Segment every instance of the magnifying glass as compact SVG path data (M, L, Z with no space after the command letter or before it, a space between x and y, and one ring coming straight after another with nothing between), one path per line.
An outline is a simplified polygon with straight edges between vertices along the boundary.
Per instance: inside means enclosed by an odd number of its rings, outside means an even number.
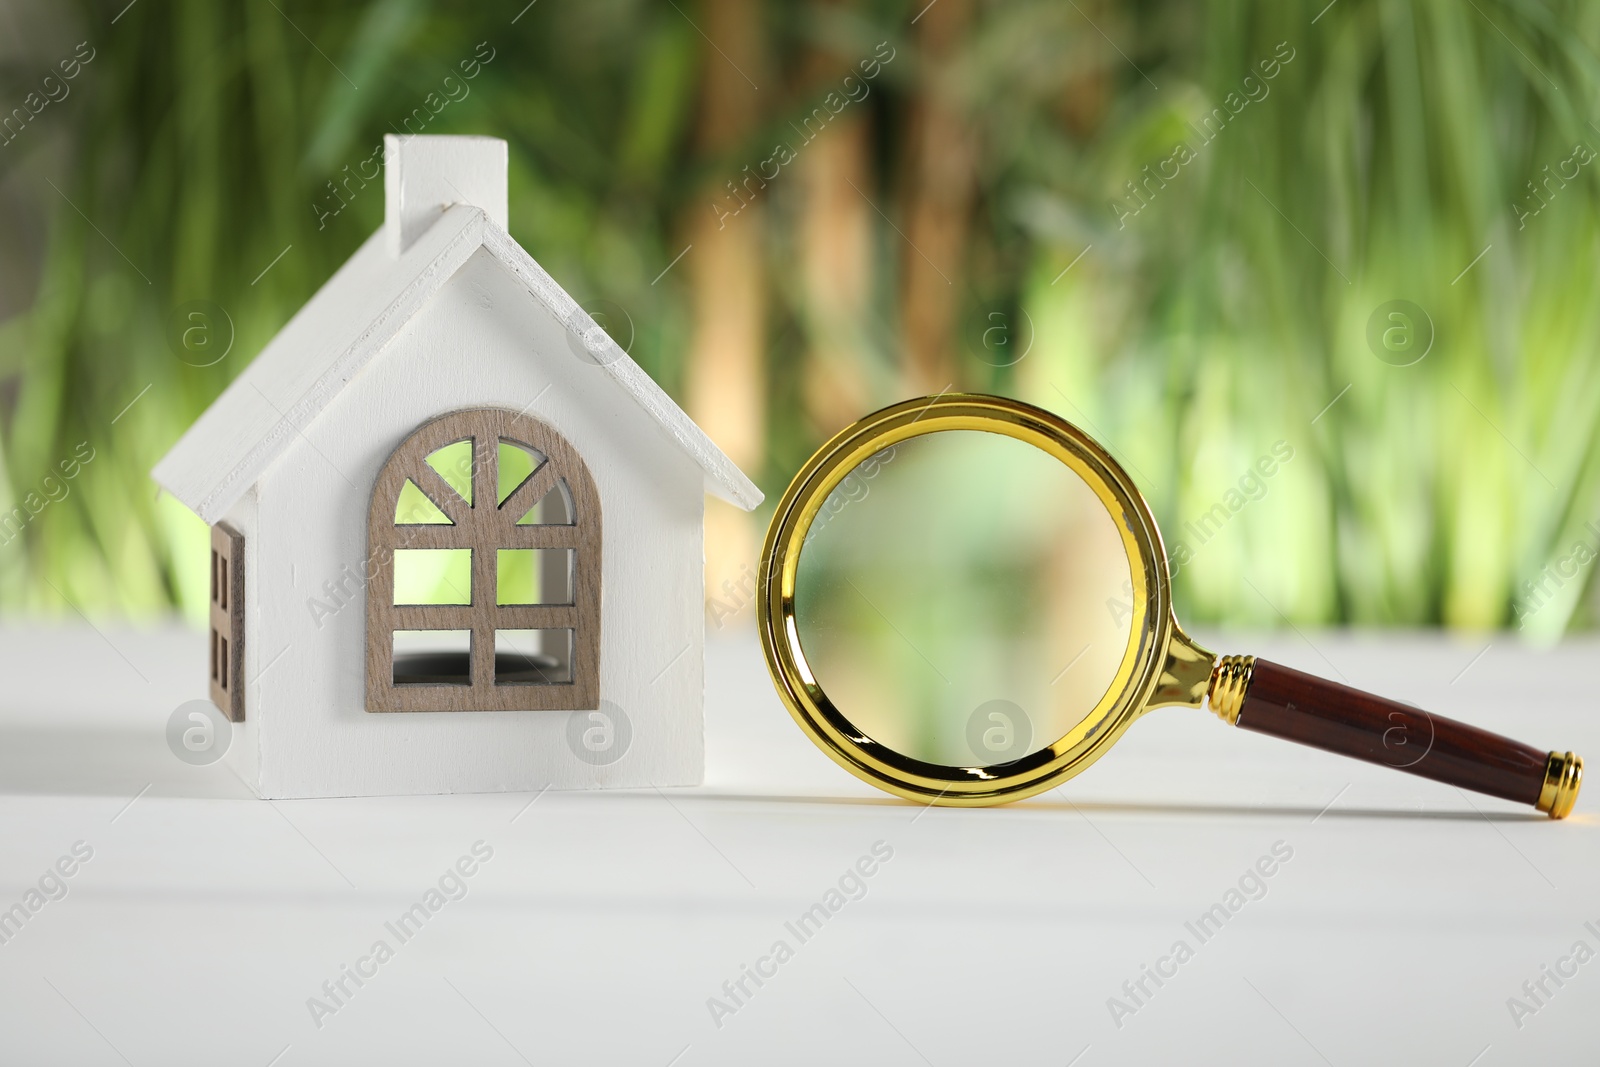
M899 796L940 805L986 806L1038 795L1088 768L1145 712L1162 706L1206 707L1227 723L1535 807L1559 820L1571 811L1581 784L1582 760L1571 753L1546 752L1471 726L1249 656L1217 656L1190 639L1173 617L1168 559L1149 509L1126 472L1089 436L1050 412L1003 397L951 394L899 403L866 417L829 440L800 470L777 506L763 549L759 621L763 649L776 686L796 722L824 752L858 777Z

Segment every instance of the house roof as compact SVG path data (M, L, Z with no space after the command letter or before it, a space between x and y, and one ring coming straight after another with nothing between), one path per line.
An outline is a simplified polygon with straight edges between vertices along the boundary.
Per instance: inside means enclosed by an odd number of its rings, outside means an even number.
M748 511L761 502L763 494L634 361L576 303L523 248L477 206L451 205L397 257L387 248L381 227L318 291L176 443L151 473L155 480L209 524L221 519L293 440L480 247L486 249L596 357L596 363L704 473L705 490Z

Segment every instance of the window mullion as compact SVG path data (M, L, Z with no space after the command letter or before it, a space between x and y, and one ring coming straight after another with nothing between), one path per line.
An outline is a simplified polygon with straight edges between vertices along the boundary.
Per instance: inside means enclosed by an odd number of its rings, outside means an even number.
M496 505L498 497L498 434L484 432L481 426L473 439L473 485L469 535L473 545L472 562L472 613L471 678L474 689L488 689L494 685L495 625L497 572Z
M493 686L494 681L494 635L496 619L496 553L492 522L481 521L482 514L475 510L473 527L471 616L472 620L471 675L473 688ZM493 507L491 494L489 508Z

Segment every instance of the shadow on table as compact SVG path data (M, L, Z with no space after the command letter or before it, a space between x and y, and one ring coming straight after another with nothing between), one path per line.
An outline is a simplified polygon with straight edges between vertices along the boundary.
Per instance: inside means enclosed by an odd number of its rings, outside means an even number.
M242 781L222 763L197 767L179 761L167 747L163 734L125 730L96 730L0 729L0 795L42 795L133 796L146 789L154 796L224 799L242 799L252 796Z
M991 809L969 808L940 808L892 797L846 797L677 792L672 795L695 800L806 805L887 806L903 808L908 811L935 810L944 815L962 812L986 816L993 811L1019 814L1069 812L1084 814L1182 816L1212 818L1257 818L1321 820L1369 820L1374 819L1434 821L1551 822L1545 814L1529 811L1425 810L1347 807L1316 808L1307 806L1222 804L1199 802L1157 802L1071 801L1030 799Z
M177 759L166 746L164 735L150 732L99 730L0 729L0 795L74 795L131 797L146 790L153 796L222 799L251 799L252 793L225 763L194 767ZM1389 820L1441 821L1548 822L1545 815L1534 812L1462 809L1429 811L1338 806L1255 805L1187 802L1070 801L1051 797L1030 799L996 809L938 808L934 817L947 818L959 813L979 819L1069 813L1081 815L1134 815L1220 819ZM920 819L930 806L882 794L849 796L770 794L673 788L665 793L676 800L709 804L842 806L856 809L899 808ZM586 798L622 800L637 799L640 790L598 790L581 794Z
M1092 802L1071 803L1046 801L1030 803L1029 807L1109 814L1149 814L1230 817L1262 817L1319 820L1363 820L1374 819L1519 822L1549 822L1548 816L1532 811L1425 810L1348 807L1317 808L1306 806L1280 805L1238 805L1194 803Z

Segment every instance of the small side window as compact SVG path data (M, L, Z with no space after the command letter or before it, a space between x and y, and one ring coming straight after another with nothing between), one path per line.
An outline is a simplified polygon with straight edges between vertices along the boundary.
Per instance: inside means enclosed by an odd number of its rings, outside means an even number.
M210 699L233 722L244 720L244 687L240 684L243 666L244 545L242 536L224 523L219 523L212 528L211 558L210 647Z

